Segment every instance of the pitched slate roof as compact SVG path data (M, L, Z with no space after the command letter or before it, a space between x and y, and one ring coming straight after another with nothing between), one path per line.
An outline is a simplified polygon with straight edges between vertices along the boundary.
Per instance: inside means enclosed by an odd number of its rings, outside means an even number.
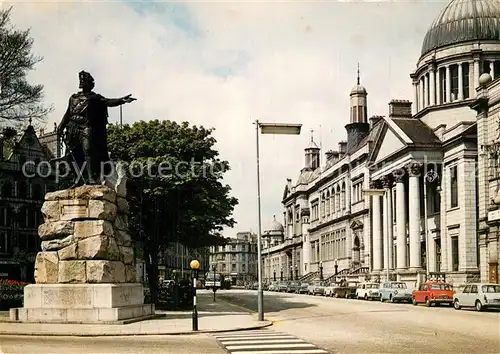
M392 121L412 140L414 144L419 145L440 145L441 143L438 137L434 134L433 130L420 120L413 118L392 118Z

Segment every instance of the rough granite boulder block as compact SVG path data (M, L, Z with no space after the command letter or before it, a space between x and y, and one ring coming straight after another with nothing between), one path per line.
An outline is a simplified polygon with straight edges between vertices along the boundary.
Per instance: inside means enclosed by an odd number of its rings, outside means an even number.
M105 220L110 221L114 221L117 214L117 208L116 204L110 202L105 200L88 200L88 217L94 219Z
M72 235L74 230L74 225L72 221L58 221L54 222L47 222L39 226L38 231L39 236L42 241L55 239L59 238L63 238L67 236Z
M86 238L100 235L109 236L114 236L113 224L109 221L103 220L84 220L80 221L74 221L74 236L76 240L81 240Z
M86 261L82 260L70 260L68 261L59 261L59 266L58 283L86 283L87 279L86 272Z
M45 201L42 206L41 211L45 221L53 222L54 221L59 221L60 219L61 209L59 203L59 201Z
M52 283L58 283L59 261L57 252L39 252L36 257L35 264L35 272L34 274L36 282L41 284Z
M129 265L133 264L134 258L134 251L133 247L119 246L120 259L125 265Z
M132 245L132 240L131 236L127 231L123 230L115 230L115 235L114 235L118 245L121 246L127 246L127 247Z
M120 261L94 260L87 260L86 263L86 279L88 283L126 283L125 270L125 265Z
M63 238L60 238L46 241L42 241L41 245L42 251L57 251L66 247L70 245L74 242L74 238L72 234Z
M136 267L132 265L125 265L125 277L126 283L135 283L137 280L137 274Z
M61 190L57 191L48 193L45 196L45 201L67 200L79 199L84 200L106 200L114 204L116 200L116 192L110 188L106 186L100 185L85 185L72 189Z
M109 236L101 235L97 235L78 241L77 252L77 258L81 260L107 260L116 261L120 260L120 252L115 240L115 239Z
M128 231L128 216L124 214L117 214L113 224L113 228L116 230Z
M58 251L59 260L61 261L72 260L76 260L78 259L77 254L77 243L75 242L70 245L59 250Z

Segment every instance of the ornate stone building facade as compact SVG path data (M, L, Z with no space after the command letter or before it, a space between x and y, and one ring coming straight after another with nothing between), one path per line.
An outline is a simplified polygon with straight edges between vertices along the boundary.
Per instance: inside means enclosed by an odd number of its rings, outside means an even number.
M347 142L340 142L338 151L327 151L325 164L319 164L320 151L313 142L306 150L306 164L296 182L287 181L283 203L285 210L285 242L300 249L300 253L286 254L286 266L298 264L301 274L316 275L321 266L327 278L336 272L347 275L399 279L412 286L426 279L444 279L456 284L487 278L498 272L498 238L495 224L487 221L490 201L496 193L497 180L490 176L494 163L484 150L500 138L492 131L497 110L498 78L500 74L500 39L497 32L500 19L500 2L496 0L452 0L438 15L425 36L416 69L410 76L414 86L413 103L405 100L391 100L387 116L374 116L368 120L367 90L358 83L351 92L350 124L346 125ZM493 82L486 83L484 73L489 73Z
M20 280L33 281L34 263L34 258L40 249L40 244L37 230L43 219L40 212L45 193L55 189L55 175L49 167L48 160L59 156L59 145L56 131L46 133L42 130L38 135L30 123L27 128L19 132L12 129L4 129L0 138L0 277ZM35 166L39 166L38 172Z
M216 272L225 276L225 278L231 280L234 285L239 285L248 282L256 281L257 277L257 235L250 232L238 232L235 238L227 238L227 243L223 245L210 246L210 271L215 265Z

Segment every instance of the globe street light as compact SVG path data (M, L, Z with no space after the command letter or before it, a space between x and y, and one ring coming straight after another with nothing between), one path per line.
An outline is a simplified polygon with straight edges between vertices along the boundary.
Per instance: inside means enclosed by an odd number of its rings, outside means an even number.
M320 270L320 280L323 280L323 262L321 261L319 262Z
M193 285L194 289L193 296L193 301L192 322L192 330L194 331L198 331L198 316L196 304L196 292L198 271L200 267L200 264L198 260L192 260L190 263L190 268L192 269L193 273Z
M301 130L302 124L265 123L261 123L257 119L254 123L256 127L256 150L257 184L258 217L257 251L258 277L258 317L259 321L264 321L263 297L262 274L262 261L261 226L261 202L260 179L260 167L259 144L259 127L262 134L299 135Z

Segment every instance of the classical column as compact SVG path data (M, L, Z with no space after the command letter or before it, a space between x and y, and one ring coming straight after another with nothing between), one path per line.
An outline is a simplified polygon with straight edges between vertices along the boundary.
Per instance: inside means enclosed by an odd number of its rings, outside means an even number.
M413 104L414 114L418 112L418 85L416 81L414 81L412 82L413 88Z
M443 103L443 99L441 93L441 74L439 68L437 68L436 73L436 104L439 105Z
M462 100L464 99L463 86L463 70L462 63L459 63L458 66L458 100Z
M430 98L429 91L429 76L426 74L425 73L424 80L424 92L425 90L424 99L424 103L425 107L429 106L429 96Z
M469 63L469 97L472 98L476 97L475 88L473 82L474 84L474 63L475 62L471 61Z
M381 220L382 216L381 209L381 196L377 195L373 195L372 198L373 205L372 206L372 213L373 235L373 256L372 254L373 262L373 270L378 271L383 270L382 257L382 227ZM377 189L381 186L375 181L371 183L370 188Z
M419 81L420 94L419 101L419 105L420 109L421 109L425 108L424 91L424 78L422 77Z
M430 66L429 71L430 80L429 81L430 88L430 105L432 106L436 104L436 94L435 90L436 86L435 75L435 66L434 64Z
M494 66L495 61L491 60L493 61L490 61L490 74L492 77L492 79L495 79L495 75Z
M452 102L451 101L451 81L450 66L448 65L446 65L446 103Z
M474 92L478 86L479 87L480 66L480 59L478 58L474 58L474 77L473 84ZM475 94L471 97L475 97L476 96Z
M422 169L422 163L412 163L408 166L409 180L409 228L410 268L416 269L421 267L421 248L420 239L421 229L420 192L420 176Z
M393 245L393 226L392 203L392 189L393 181L391 176L384 176L382 180L383 187L385 189L384 206L384 257L385 269L393 269L392 263Z
M396 184L396 229L397 233L396 240L396 252L397 250L396 267L399 269L406 269L406 262L407 254L406 256L407 247L406 224L406 204L405 191L404 178L406 174L404 169L399 169L395 171L394 170L393 174Z

